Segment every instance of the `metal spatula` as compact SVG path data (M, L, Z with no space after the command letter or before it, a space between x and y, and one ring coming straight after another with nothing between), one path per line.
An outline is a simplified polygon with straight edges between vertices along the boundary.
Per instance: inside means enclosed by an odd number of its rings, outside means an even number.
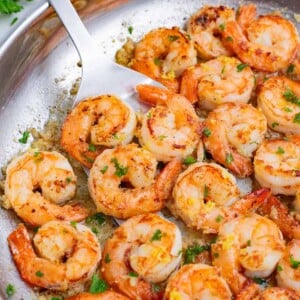
M102 94L114 94L126 102L137 111L147 109L146 105L138 102L135 96L135 86L142 83L160 86L162 85L146 76L135 71L119 65L113 62L104 56L99 48L84 26L76 11L69 0L49 0L50 4L52 5L68 32L80 56L82 65L82 77L80 87L74 105L83 99L90 96L94 96Z

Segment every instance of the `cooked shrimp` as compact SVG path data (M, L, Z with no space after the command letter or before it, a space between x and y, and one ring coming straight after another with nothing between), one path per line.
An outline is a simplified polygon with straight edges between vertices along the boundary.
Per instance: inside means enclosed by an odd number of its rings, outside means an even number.
M61 145L69 154L85 166L90 169L94 160L102 151L104 147L114 147L118 145L124 145L129 143L133 138L136 125L136 116L134 110L127 104L116 97L111 95L100 95L102 96L92 97L78 103L78 104L67 117L63 125L62 130Z
M273 77L264 82L257 98L258 106L267 118L268 126L275 131L283 133L289 133L300 134L300 83L289 79L285 77Z
M153 155L147 150L140 148L135 144L128 144L128 145L116 147L115 149L108 149L102 152L97 158L89 174L88 183L89 190L98 210L106 214L119 218L127 218L142 213L159 211L170 194L176 179L181 169L181 162L175 159L167 164L157 177L156 172L157 162ZM133 188L123 188L120 186L122 182L129 182Z
M200 107L209 111L215 108L219 105L226 102L248 102L250 99L252 91L255 85L255 79L251 68L241 63L241 61L233 57L220 56L217 58L188 69L183 73L181 85L180 93L189 99L193 103L198 102Z
M252 67L262 71L274 72L287 67L294 58L298 43L298 33L293 23L283 17L276 15L269 15L261 16L257 19L250 20L254 17L253 11L253 7L251 5L240 11L239 21L235 21L235 20L227 22L222 34L226 45L231 48L240 60ZM247 19L243 23L241 20L245 17Z
M187 24L187 32L195 42L195 46L198 52L198 55L203 59L210 59L215 58L221 55L230 55L233 53L223 45L221 38L221 33L224 29L227 22L235 19L235 14L234 9L223 6L205 6L191 16Z
M289 210L279 199L274 196L270 196L266 201L265 200L259 208L259 212L264 215L268 216L268 218L275 222L280 229L284 236L290 239L295 238L300 239L300 223L295 217L290 214Z
M134 53L134 58L132 64L132 68L162 83L162 84L176 92L178 91L179 85L178 79L184 70L191 66L195 65L197 61L196 53L193 42L189 39L188 35L176 27L170 28L161 28L155 29L146 34L137 44Z
M113 291L106 291L102 293L93 294L87 293L83 293L73 296L66 298L66 300L128 300L130 299L121 294L117 293Z
M56 151L51 152L41 151L43 152L26 153L14 159L7 167L5 185L5 195L17 215L27 223L33 226L39 226L51 220L80 221L87 217L88 211L84 208L78 205L73 206L67 205L60 206L59 204L70 199L75 195L76 187L76 177L71 166L66 158Z
M229 285L233 293L236 294L242 290L247 282L247 276L252 278L256 277L263 278L269 276L274 270L283 253L284 247L284 241L281 233L278 227L269 219L253 213L239 217L226 223L220 228L218 238L215 244L211 245L213 260L213 264L221 269L221 274ZM241 273L244 269L244 274Z
M293 239L288 243L283 256L278 263L276 279L279 286L289 288L294 290L300 293L300 240Z
M197 148L200 142L201 132L201 123L191 103L185 97L157 87L148 85L138 85L137 90L141 101L157 106L150 109L142 118L142 122L139 137L140 142L144 148L149 150L155 156L157 160L166 162L176 157L180 159L184 158L192 154Z
M252 154L257 148L263 139L267 129L267 124L265 116L260 111L249 104L243 103L224 103L211 112L209 114L204 123L204 143L206 148L211 154L215 161L223 165L240 177L246 177L252 174L253 170L252 161Z
M131 299L140 299L144 300L159 299L158 295L152 288L151 284L164 281L177 266L180 262L182 245L181 234L176 225L154 214L145 214L130 218L123 223L114 233L104 246L103 257L109 258L102 260L102 274L109 284L126 295Z
M288 139L281 139L265 140L258 149L254 158L254 167L255 177L261 186L267 187L271 189L273 194L280 194L294 196L300 188L300 178L299 174L300 166L300 135L289 136Z
M231 300L231 292L226 282L219 274L217 269L208 265L202 264L191 264L182 266L177 272L172 275L168 281L164 297L165 300L171 300L178 299L191 300L195 299L200 300Z
M179 175L173 190L173 196L172 200L168 201L167 205L173 214L181 218L187 226L198 230L200 229L207 233L217 233L221 225L225 222L236 217L239 213L246 213L257 208L270 194L269 189L263 189L250 194L239 200L239 191L234 176L229 173L225 168L213 163L204 163L198 162L188 167L184 172Z
M60 221L51 221L41 226L33 239L33 246L26 228L23 224L19 224L17 228L8 236L8 241L12 256L23 280L33 285L44 288L60 291L65 291L76 284L83 283L90 278L99 263L101 256L101 250L97 238L90 229L83 225L77 223L73 226L68 223Z
M278 287L269 287L264 290L261 290L260 286L257 284L254 283L250 284L245 288L237 295L236 300L272 300L276 299L285 300L300 300L300 295L294 291L286 288Z

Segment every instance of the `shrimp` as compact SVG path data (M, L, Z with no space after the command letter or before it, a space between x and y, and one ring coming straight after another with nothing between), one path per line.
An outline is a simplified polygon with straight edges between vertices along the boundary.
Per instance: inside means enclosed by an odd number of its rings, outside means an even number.
M221 55L231 55L232 51L224 46L221 39L221 33L225 26L227 22L235 19L235 13L234 9L223 6L205 6L191 16L187 24L187 32L195 42L195 46L198 52L198 55L203 59L210 59L215 58Z
M171 28L161 28L155 29L146 34L137 44L134 53L134 58L131 67L135 70L144 74L160 82L167 87L177 93L179 86L179 78L184 70L196 64L197 60L196 51L193 42L189 38L187 34L182 31L177 27Z
M272 77L263 83L262 87L258 95L257 102L259 107L267 118L268 126L275 131L288 134L289 133L300 134L300 83L284 77Z
M203 134L205 147L211 154L215 161L223 165L233 172L239 177L247 177L253 173L252 159L252 154L257 148L262 141L267 130L267 124L265 116L260 111L249 104L243 103L224 103L211 112L209 114L204 123L204 127Z
M148 85L138 85L136 88L139 95L140 101L156 106L150 109L147 113L143 115L141 123L142 123L139 135L139 140L142 146L150 151L155 156L157 160L165 162L169 161L174 158L182 159L190 155L196 150L201 139L201 123L191 103L185 97L157 87Z
M264 290L261 290L260 286L258 284L252 283L245 288L236 296L236 300L272 300L276 299L285 300L300 300L300 298L299 294L292 290L286 288L278 287L269 287Z
M84 219L88 216L88 212L85 208L78 205L71 206L69 205L57 205L70 199L75 195L76 189L76 177L71 166L66 158L58 152L54 152L40 151L42 152L27 153L15 158L7 167L5 183L5 195L12 207L19 217L27 223L33 226L40 226L49 221L53 220L80 221Z
M300 178L299 174L300 166L300 135L294 135L289 137L286 139L280 139L266 140L261 144L256 153L254 159L254 171L256 179L260 185L270 188L273 194L281 194L290 196L294 196L300 188Z
M180 93L189 99L192 104L198 102L201 108L209 111L215 108L219 105L226 102L248 102L250 99L252 91L255 85L255 81L254 75L250 67L242 63L237 58L224 56L220 56L217 58L188 69L183 73L181 82Z
M173 271L177 267L181 260L182 240L180 231L175 224L162 218L155 214L143 214L131 218L127 220L116 230L111 238L107 240L103 252L103 257L108 259L102 260L101 269L103 278L114 288L120 291L126 295L131 299L139 299L143 300L160 299L159 294L152 289L152 284L156 284L165 280Z
M298 34L296 28L292 22L278 15L269 15L261 16L257 19L252 19L255 15L253 12L253 5L250 5L243 8L240 12L239 17L239 21L233 20L227 22L222 32L224 44L231 48L241 61L258 70L269 72L274 72L287 67L294 57L298 46ZM246 21L240 21L245 17Z
M202 230L206 233L218 233L219 228L225 222L236 217L238 215L257 208L270 194L269 189L262 189L246 196L239 200L239 190L237 186L235 178L224 168L214 163L204 163L198 162L190 166L182 173L178 177L173 190L173 198L167 202L167 206L171 210L172 214L181 218L187 226L198 230Z
M51 221L41 226L33 240L34 247L32 244L26 227L21 223L17 227L8 237L8 241L12 256L23 280L32 285L53 290L64 291L88 280L96 269L101 257L101 250L97 238L90 229L83 225L79 224L73 224L73 226L68 223L60 221Z
M78 103L65 120L62 128L61 145L70 155L86 167L91 168L93 162L98 155L103 151L103 147L114 147L118 145L124 145L129 143L133 138L136 125L136 115L134 111L129 105L112 95L102 95L100 96L92 97Z
M272 195L272 196L262 203L258 210L260 214L267 215L273 222L277 224L284 236L290 239L295 238L300 239L300 223L295 217L291 215L288 208L276 197Z
M105 292L98 294L100 293L94 294L86 293L82 293L77 295L66 298L66 300L128 300L130 299L123 295L113 291L105 291Z
M97 158L89 174L88 183L90 194L94 201L98 210L104 213L115 217L124 219L142 213L159 211L170 194L176 179L181 170L181 162L176 159L168 163L157 177L156 172L157 162L153 155L147 150L140 148L135 144L128 144L128 145L116 147L115 149L108 149L102 152ZM133 188L123 188L120 186L121 182L129 182Z
M182 266L177 272L172 275L168 281L164 297L165 300L181 299L188 300L196 299L199 300L231 300L231 292L226 282L219 274L217 269L208 265L202 264L190 264Z
M299 269L300 263L300 240L292 239L287 245L283 255L278 264L276 278L277 282L279 286L289 288L298 292L300 292L300 267Z
M283 253L284 247L284 241L281 233L277 225L267 218L250 212L248 215L238 217L228 222L221 226L216 243L211 246L213 261L213 265L221 268L221 274L228 284L234 294L239 293L245 286L248 280L246 276L253 278L257 277L261 278L268 277L274 270ZM244 274L241 273L244 269Z

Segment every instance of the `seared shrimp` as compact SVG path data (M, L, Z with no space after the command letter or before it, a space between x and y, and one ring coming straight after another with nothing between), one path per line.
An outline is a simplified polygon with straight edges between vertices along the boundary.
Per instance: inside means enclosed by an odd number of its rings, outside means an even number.
M241 63L241 61L233 57L220 56L217 58L188 69L183 73L181 85L180 93L189 99L193 103L198 102L199 106L204 109L209 111L215 108L219 105L226 102L248 102L250 99L252 91L255 85L254 79L254 75L251 68Z
M61 203L71 199L75 195L76 189L76 177L71 166L66 158L56 151L51 152L41 151L43 152L26 153L14 159L7 167L5 185L5 195L17 215L27 223L33 226L39 226L51 220L81 221L87 217L88 211L84 208L78 205L74 206L66 205L60 206Z
M276 15L269 15L261 16L257 19L253 19L255 15L253 12L253 5L244 7L240 12L239 18L240 22L235 20L227 22L222 34L226 45L231 48L240 60L252 67L262 71L273 72L286 68L293 59L298 45L298 33L293 23L283 17ZM242 22L243 18L247 19Z
M253 213L239 217L224 224L220 229L217 241L211 247L213 259L213 264L221 269L221 274L227 282L234 294L239 293L246 284L247 280L246 276L253 278L256 277L263 278L269 276L274 270L283 253L284 247L284 241L281 233L278 227L271 220ZM244 269L244 274L241 273Z
M277 271L276 279L279 286L289 288L294 290L300 293L300 240L293 239L295 240L290 241L285 249L284 254L278 264Z
M286 288L278 287L269 287L262 291L259 285L255 283L252 283L247 286L236 296L236 300L272 300L276 299L285 300L300 300L300 295L296 292L292 290Z
M154 156L147 150L140 148L135 144L129 144L127 145L105 150L98 156L89 174L88 183L89 190L98 210L106 214L119 218L127 218L142 213L159 211L170 194L176 179L181 169L181 162L175 159L167 164L157 177L156 172L157 162ZM120 186L122 182L129 182L132 187L125 188Z
M224 103L211 112L209 114L204 123L204 143L206 148L211 154L215 161L223 165L240 177L246 177L252 174L253 170L252 161L252 154L257 148L263 139L267 129L267 124L265 116L259 110L248 104L244 103Z
M189 18L187 28L188 33L194 41L199 56L203 59L210 59L215 58L221 55L231 55L232 52L223 45L221 38L221 33L224 29L227 22L235 19L235 13L234 9L223 6L205 6Z
M158 294L152 289L151 284L161 282L167 279L170 274L180 263L182 246L181 233L175 224L164 219L154 214L145 214L130 218L117 228L112 237L105 244L103 253L103 257L108 259L102 260L102 275L112 287L119 290L131 299L140 299L144 300L159 299Z
M83 293L73 296L66 298L66 300L129 300L129 298L123 295L113 291L106 291L102 293L93 294L87 293Z
M196 149L200 141L201 133L201 123L191 103L185 97L157 87L148 85L137 85L137 90L141 101L151 105L157 105L143 115L139 138L140 142L144 148L149 150L155 156L157 160L166 162L176 157L180 159L184 158L192 154Z
M271 189L273 194L280 194L294 196L300 188L300 178L299 174L300 166L300 135L289 136L288 139L280 139L266 140L261 144L256 153L254 159L254 167L255 177L261 186L267 187Z
M62 130L61 145L69 154L85 166L90 169L95 158L103 151L103 147L114 147L118 145L124 145L129 143L133 138L136 125L136 116L134 110L127 104L116 97L111 95L100 95L102 96L92 97L78 103L78 104L67 117L63 125Z
M200 300L231 300L231 292L226 282L219 274L217 269L208 265L202 264L190 264L182 266L177 272L172 275L168 281L164 297L165 300L183 299L187 300L191 300L195 299Z
M289 210L279 199L272 195L272 196L262 203L262 204L259 208L259 213L268 216L268 218L275 222L280 229L284 236L290 239L295 238L300 239L300 223L295 217L290 214Z
M179 175L173 190L173 199L166 204L173 214L181 218L187 226L198 230L200 229L207 233L217 233L221 225L225 222L241 213L246 213L257 208L270 194L269 189L263 189L250 194L239 200L239 191L234 176L229 173L225 168L213 163L203 163L199 162L192 165Z
M289 79L285 77L272 77L264 82L257 98L258 106L267 118L268 126L274 130L283 133L289 133L300 134L300 83Z
M8 241L12 256L23 280L33 285L44 288L60 291L64 291L76 284L83 283L90 278L98 265L101 257L101 250L97 238L90 229L83 225L79 224L72 225L68 223L60 221L51 221L40 227L33 239L33 246L26 228L23 224L19 224L17 228L8 236Z
M178 79L184 70L196 64L197 60L196 53L193 42L189 39L188 35L176 27L170 28L161 28L155 29L146 34L137 44L134 53L134 58L132 64L132 68L158 81L175 92L177 92L179 87Z

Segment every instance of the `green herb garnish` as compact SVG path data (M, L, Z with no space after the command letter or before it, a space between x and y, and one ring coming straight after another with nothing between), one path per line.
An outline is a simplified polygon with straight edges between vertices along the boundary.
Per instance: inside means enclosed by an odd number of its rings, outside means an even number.
M92 281L89 290L90 293L94 294L101 293L105 292L108 288L108 284L96 274L94 274L92 278Z
M45 274L40 271L38 271L34 274L38 277L43 277L44 275Z
M15 285L9 284L6 286L6 295L9 297L15 294L16 290L14 286Z
M128 273L128 276L133 277L138 277L138 274L136 272L132 271Z
M238 65L237 66L237 72L241 72L244 68L248 67L248 65L243 63L242 63Z
M3 14L10 14L20 12L23 8L24 7L17 3L19 1L17 0L1 0L0 3L0 13Z
M187 156L183 161L183 162L185 165L189 165L195 163L197 161L196 158L195 158L192 156Z
M97 213L93 215L86 218L86 221L89 225L92 222L96 222L97 224L101 226L101 225L105 224L106 220L106 218L104 214L102 213Z
M110 263L111 261L111 259L108 253L105 255L105 256L104 260L106 264Z
M225 162L228 164L232 163L233 159L234 161L232 154L231 153L227 153L225 158Z
M184 252L184 256L183 254L184 260L184 264L190 264L195 262L196 256L197 256L203 252L206 251L210 250L210 245L201 245L195 244L197 245L190 246L189 245L185 251Z
M96 152L97 149L95 145L91 143L90 143L88 147L88 151L95 152Z
M133 27L131 26L129 26L128 29L129 34L132 34L133 30Z
M154 241L160 241L162 237L162 235L163 235L161 230L159 229L157 229L154 233L150 240L151 242Z
M298 269L296 268L300 267L300 261L295 260L291 254L290 259L290 264L293 269Z
M127 174L128 170L128 167L125 167L119 164L118 160L116 158L112 158L111 161L111 162L115 164L114 165L116 170L114 174L119 177L121 177Z
M102 174L105 174L108 169L108 166L107 165L103 167L100 171Z
M24 131L21 138L17 140L21 143L24 144L25 144L27 143L30 133L29 131Z
M179 36L173 35L169 35L168 38L169 41L172 42L177 40L178 38L179 40Z

